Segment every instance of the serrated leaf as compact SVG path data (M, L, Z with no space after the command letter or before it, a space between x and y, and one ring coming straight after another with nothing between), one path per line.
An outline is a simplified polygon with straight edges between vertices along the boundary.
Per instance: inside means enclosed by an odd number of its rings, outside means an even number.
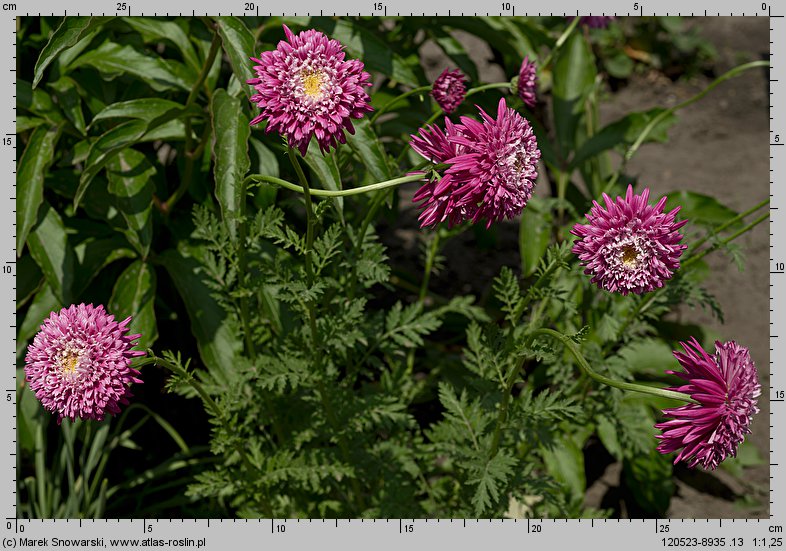
M480 468L474 468L472 474L468 479L466 483L477 486L471 500L474 507L475 515L479 517L487 515L500 501L502 497L506 497L506 486L508 478L512 475L517 464L517 459L504 450L500 450L497 454Z
M32 84L34 89L41 79L44 71L52 61L56 59L63 51L73 46L83 37L89 34L96 28L101 25L106 21L110 19L109 17L64 17L62 22L41 51L34 67L34 76Z
M109 310L119 321L131 315L130 334L141 334L137 348L144 349L151 347L158 335L154 307L156 288L156 273L150 265L142 260L137 260L128 266L120 275L115 284L109 303Z
M38 218L39 208L43 202L43 193L45 176L54 159L54 151L61 132L61 126L39 126L32 134L19 163L17 178L17 229L16 242L17 256L21 256L28 234Z
M40 209L37 222L28 235L27 243L31 254L39 266L57 298L64 304L69 304L72 300L72 289L74 273L74 251L69 243L64 224L60 216L51 206L44 202Z
M116 206L123 217L129 230L126 234L130 242L143 258L148 256L153 233L152 220L152 205L154 190L154 184L152 179L156 172L155 167L150 163L145 155L131 148L127 148L122 151L107 164L108 192L114 196Z

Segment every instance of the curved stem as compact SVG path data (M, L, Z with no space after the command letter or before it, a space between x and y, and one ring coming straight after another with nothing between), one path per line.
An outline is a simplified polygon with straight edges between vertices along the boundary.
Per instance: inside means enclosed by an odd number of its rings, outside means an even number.
M683 269L700 260L705 256L716 250L752 229L759 224L770 218L769 212L762 215L746 226L722 240L714 244L703 251L691 257L684 262L682 266Z
M383 114L389 110L392 106L406 98L413 95L431 91L433 85L425 85L413 89L403 93L391 100L374 113L370 120L370 124L372 124Z
M423 180L424 175L410 175L361 187L337 190L312 189L294 184L285 180L267 175L255 174L246 177L247 182L253 181L274 184L296 192L306 194L311 196L328 197L344 197L366 193L377 190L400 185L411 182Z
M696 250L708 240L711 235L716 235L755 212L761 208L768 205L770 201L768 198L753 207L739 214L733 218L722 224L700 239L692 243L692 249Z
M510 80L506 82L501 82L484 84L468 90L466 93L465 97L469 97L480 92L491 89L500 88L505 88L510 89L511 84Z
M627 150L620 165L606 186L604 192L608 193L611 188L615 185L628 162L635 154L644 141L658 124L679 110L692 104L701 99L712 90L724 81L731 79L750 69L769 66L769 61L753 61L733 68L716 79L703 90L685 101L661 112L648 123L631 146Z
M656 396L666 398L697 404L698 402L693 399L688 395L683 393L634 383L614 380L596 373L590 366L579 350L575 343L567 336L557 331L547 328L536 329L534 333L549 336L558 340L562 343L575 358L579 366L585 374L599 383L628 391L633 391Z
M539 70L542 70L549 66L556 54L561 48L576 28L580 21L580 17L575 17L570 24L557 40L554 47L540 65Z

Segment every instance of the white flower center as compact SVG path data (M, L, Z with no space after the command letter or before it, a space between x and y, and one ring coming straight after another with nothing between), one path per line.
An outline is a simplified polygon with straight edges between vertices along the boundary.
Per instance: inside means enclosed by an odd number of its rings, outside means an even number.
M642 268L646 264L651 252L651 246L649 241L645 236L634 234L618 236L607 248L604 255L610 267L628 271L636 271Z
M532 187L532 180L534 169L531 157L524 141L520 141L512 146L507 154L502 154L498 157L497 164L503 174L510 179L512 184L519 189L523 186L528 188Z

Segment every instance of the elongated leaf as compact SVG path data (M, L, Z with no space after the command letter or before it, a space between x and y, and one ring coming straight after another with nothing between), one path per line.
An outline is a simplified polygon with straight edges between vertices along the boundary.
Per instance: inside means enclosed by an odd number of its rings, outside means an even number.
M681 210L677 216L682 219L687 218L690 226L699 225L707 227L716 227L735 217L738 213L722 204L714 198L700 193L682 190L678 190L666 194L668 198L665 209L669 210L679 206ZM741 227L743 223L738 221L732 228Z
M110 17L65 17L59 27L52 35L48 42L41 51L34 69L34 77L32 85L34 89L42 78L43 73L47 66L65 50L76 44L81 38L90 33L97 27L103 24Z
M139 348L149 348L158 337L154 305L156 286L156 274L152 267L142 260L137 260L130 265L122 272L115 285L109 303L109 309L117 319L124 319L128 316L132 317L130 333L141 334Z
M122 45L107 41L98 48L87 52L74 61L71 66L75 68L83 66L93 67L107 77L112 78L123 75L132 75L144 81L157 91L180 89L190 91L191 71L179 62L146 55L127 45Z
M85 170L81 173L79 186L74 197L74 209L78 206L89 184L98 172L117 154L123 149L139 141L147 129L148 125L145 121L137 120L131 120L115 127L104 134L91 145L85 165Z
M147 42L157 42L161 40L170 42L176 46L182 55L184 60L189 67L197 72L202 68L193 45L189 39L188 35L178 22L161 20L148 17L122 17L123 21L137 31L141 33Z
M362 59L367 70L378 71L390 76L395 81L414 87L420 86L418 77L410 66L409 62L391 49L391 45L385 42L374 33L356 22L348 19L338 19L319 17L314 17L312 21L317 28L323 29L328 35L342 43L345 47L349 57Z
M648 123L656 116L663 112L664 108L655 108L648 111L632 113L606 126L586 141L576 152L570 163L571 167L577 167L587 160L605 151L621 145L632 144ZM645 143L651 141L666 142L668 128L677 122L676 115L668 116L652 130Z
M214 176L216 184L215 193L221 207L223 219L228 224L232 236L236 237L238 217L242 212L246 198L243 194L242 182L250 166L248 151L248 141L250 134L250 127L243 116L240 99L232 97L222 88L214 93L211 103L211 113L215 144L214 151L215 155Z
M672 477L673 466L670 458L659 453L653 447L649 454L639 454L623 462L623 480L638 504L645 512L658 516L664 515L669 507L671 497L675 490L675 486Z
M376 136L372 127L367 119L361 119L354 122L355 131L354 135L348 134L347 141L358 154L361 160L376 181L379 182L392 179L392 176L386 153Z
M34 129L41 125L46 123L45 119L37 117L29 117L19 115L21 116L17 116L16 131L17 134L21 134L28 130Z
M255 41L254 36L248 29L241 18L231 16L214 17L222 43L222 47L228 58L234 74L243 83L253 77L252 63L248 56L255 56L259 55L255 50ZM248 96L251 92L251 88L247 86L242 86Z
M158 258L167 271L184 302L188 311L192 333L197 340L200 356L216 383L226 385L233 379L233 375L242 346L236 331L231 328L227 315L210 295L211 291L204 283L200 274L200 264L193 258L175 250L166 250Z
M31 255L23 255L17 260L16 267L16 301L17 309L21 308L40 287L43 280L43 275L40 269L34 260Z
M442 50L458 67L465 74L469 77L470 82L477 82L479 78L477 67L470 57L461 43L451 35L437 27L432 31L434 34L434 41Z
M554 68L554 86L553 90L554 100L553 110L560 155L563 160L568 158L574 146L577 127L584 111L584 99L593 86L596 75L595 60L591 50L581 33L574 33L563 46L557 55Z
M60 299L56 297L54 291L48 283L44 283L43 285L35 295L25 316L24 320L18 330L17 341L17 355L20 355L26 347L28 341L39 329L45 318L49 316L52 311L58 310L65 305Z
M572 501L580 503L583 499L586 486L586 479L584 465L584 457L581 449L570 436L566 435L554 444L553 448L542 450L543 458L546 468L550 475L566 486L570 493Z
M320 150L314 139L309 145L308 153L304 159L314 174L326 189L337 191L342 188L342 184L339 170L334 155L330 154L324 155ZM332 200L339 217L343 222L343 197L334 197Z
M40 89L33 89L30 83L18 78L16 87L17 99L17 109L21 109L43 118L53 124L60 124L65 122L65 118L59 108L52 100L50 94Z
M86 136L86 129L84 115L82 109L82 101L77 89L77 83L72 79L68 77L62 77L55 82L49 85L57 92L58 104L63 111L67 119L71 122L74 127L82 136Z
M54 159L55 147L60 135L61 126L39 126L32 134L19 163L17 179L17 237L16 241L17 255L21 256L26 239L30 230L37 221L39 208L43 201L43 192L45 176Z
M154 184L152 179L156 172L155 167L150 163L145 155L131 148L125 148L107 164L107 174L109 182L108 190L115 198L115 203L126 223L129 230L126 234L130 242L143 258L148 255L153 232L152 223L152 206L154 190Z
M540 198L532 197L522 215L520 223L519 242L523 276L527 277L533 274L536 270L542 257L545 253L549 243L552 217Z
M48 203L44 203L40 209L37 224L30 232L27 241L31 254L41 269L47 281L58 298L61 302L67 304L71 302L74 271L74 251L69 243L64 224L58 213Z
M149 122L163 115L171 110L178 109L184 109L184 106L176 102L160 98L142 98L127 101L114 103L109 105L101 111L95 115L90 124L91 126L98 121L115 118L126 118L143 120Z
M74 296L79 296L89 285L102 269L119 259L126 258L134 258L138 255L128 246L128 242L119 234L108 238L97 238L91 237L74 246L74 251L78 265L74 280Z

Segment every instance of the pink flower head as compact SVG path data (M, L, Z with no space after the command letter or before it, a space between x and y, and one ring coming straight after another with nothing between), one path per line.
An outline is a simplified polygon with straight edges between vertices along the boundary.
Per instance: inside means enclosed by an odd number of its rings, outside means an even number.
M625 198L617 197L616 202L604 193L605 209L595 200L591 211L586 216L589 224L575 224L570 233L579 237L572 250L579 258L585 274L592 275L592 282L600 288L626 295L630 292L640 294L662 287L665 281L671 278L680 265L679 257L688 246L679 244L683 236L678 231L687 221L675 222L679 206L667 214L663 212L667 197L663 197L655 206L648 205L649 189L645 189L641 195L633 195L633 188L628 186Z
M580 16L580 24L585 25L590 28L605 28L609 25L612 20L617 18L614 16ZM573 16L569 16L567 20L571 21L575 18Z
M262 109L261 113L251 121L252 126L268 119L267 132L276 131L286 137L290 147L297 147L304 156L311 138L315 136L322 152L346 141L343 129L354 133L352 119L358 119L372 110L365 87L371 86L370 77L360 60L344 60L343 46L336 40L329 39L320 31L308 30L295 35L284 25L284 31L287 41L280 41L276 49L260 53L260 59L249 58L259 64L254 67L258 77L247 81L258 92L249 99Z
M61 309L59 313L54 312L44 321L29 348L25 359L26 381L47 410L58 414L58 424L66 417L74 420L78 418L102 421L106 413L115 414L120 411L119 404L128 404L128 398L133 396L129 388L130 383L143 383L137 377L138 371L130 367L131 360L138 356L144 356L145 352L132 350L136 340L142 335L127 335L130 317L118 323L102 307L83 304Z
M519 215L531 196L537 177L537 165L540 155L535 136L528 122L513 109L508 108L503 97L499 102L496 120L479 108L482 121L461 116L461 123L454 125L446 118L445 132L435 127L421 129L419 135L414 135L411 142L414 150L432 162L449 164L439 180L426 183L416 194L413 201L421 202L421 227L432 226L446 220L452 225L468 220L475 223L484 218L488 224Z
M527 55L523 61L519 73L517 87L518 95L529 108L533 108L536 104L537 100L536 98L537 80L536 65L534 61L530 61Z
M687 384L669 389L688 394L698 403L663 410L664 415L672 418L654 426L664 432L657 436L661 441L657 449L664 454L681 449L674 462L685 461L690 468L700 464L703 468L713 470L728 456L735 456L737 448L750 431L752 416L758 412L757 398L762 393L756 369L748 350L733 341L715 343L716 354L712 357L704 350L694 337L687 343L680 343L686 352L675 351L674 355L683 368L684 372L667 371L685 380Z
M431 95L435 100L443 111L448 114L453 113L464 100L466 92L465 82L466 78L460 70L456 69L452 71L445 69L435 81L432 87Z

